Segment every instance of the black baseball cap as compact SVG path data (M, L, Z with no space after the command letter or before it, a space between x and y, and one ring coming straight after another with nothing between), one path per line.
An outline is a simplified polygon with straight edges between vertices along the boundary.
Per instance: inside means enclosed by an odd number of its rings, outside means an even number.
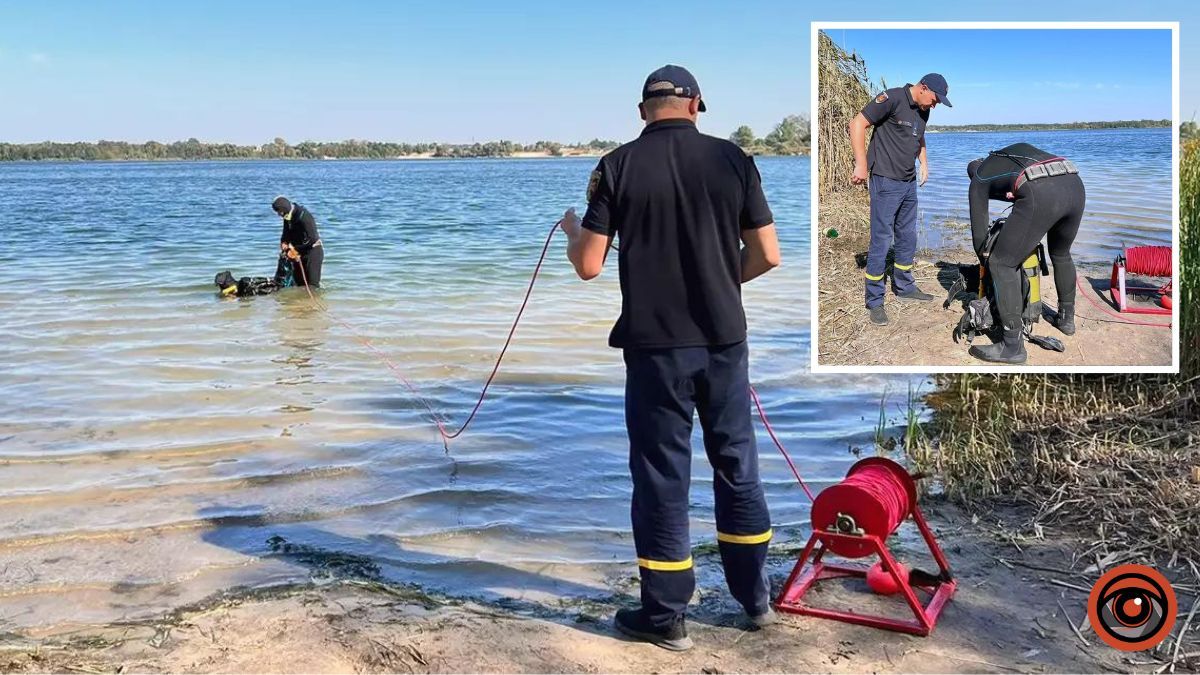
M642 101L655 97L672 96L687 98L696 98L702 96L697 82L693 75L686 69L680 66L672 65L666 65L651 73L647 78L643 86ZM705 112L707 108L702 98L699 105L699 111Z
M923 84L935 93L938 98L938 102L948 107L954 107L947 98L948 90L948 85L944 77L937 73L930 73L920 79L920 84Z

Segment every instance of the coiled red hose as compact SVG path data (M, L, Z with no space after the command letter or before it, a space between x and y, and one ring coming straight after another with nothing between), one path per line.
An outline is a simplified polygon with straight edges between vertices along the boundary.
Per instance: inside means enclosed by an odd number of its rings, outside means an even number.
M1126 249L1125 253L1126 263L1125 267L1128 273L1158 277L1171 277L1173 272L1172 263L1172 248L1165 246L1140 246Z
M899 527L914 509L916 494L914 481L900 464L885 458L868 458L856 463L847 474L845 479L824 489L813 504L811 518L814 531L837 531L848 534L854 533L842 519L847 518L853 519L853 526L861 530L863 534L885 539ZM872 547L860 537L830 542L829 547L839 555L852 558L862 557L871 553Z
M877 507L886 524L886 530L876 533L883 537L893 533L907 517L912 509L908 496L907 487L902 483L894 472L881 466L865 466L846 478L842 483L860 489Z

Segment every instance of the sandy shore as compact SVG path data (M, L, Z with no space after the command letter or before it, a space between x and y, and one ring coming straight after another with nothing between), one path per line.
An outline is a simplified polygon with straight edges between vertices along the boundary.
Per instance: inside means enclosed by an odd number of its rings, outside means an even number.
M429 595L418 589L351 577L277 589L227 593L153 621L100 627L37 639L0 632L0 672L473 672L702 672L779 671L878 672L961 672L1138 670L1126 655L1104 646L1087 628L1084 591L1097 575L1086 568L1090 560L1074 560L1061 543L1016 540L1001 542L962 511L943 505L931 517L959 580L959 590L932 637L920 638L807 617L789 616L763 631L751 631L721 584L712 582L719 560L712 551L696 551L701 580L688 623L697 647L683 655L622 639L610 627L614 609L636 603L636 585L630 582L601 602L514 598L491 603ZM855 581L827 588L811 597L821 605L850 606L902 616L900 599L869 595ZM775 546L769 565L776 588L792 566L800 541ZM933 570L914 543L902 537L900 558Z
M570 158L599 158L605 153L577 150L564 150L559 154L553 154L547 151L535 152L516 152L498 158L505 159ZM416 160L439 159L449 159L453 157L437 156L432 153L421 153L396 157L391 159ZM342 158L322 158L334 161Z
M519 152L513 153L508 157L515 158L535 158L558 157L568 158L572 157L587 158L600 158L604 153L588 151L577 151L564 149L559 155L555 155L548 152Z

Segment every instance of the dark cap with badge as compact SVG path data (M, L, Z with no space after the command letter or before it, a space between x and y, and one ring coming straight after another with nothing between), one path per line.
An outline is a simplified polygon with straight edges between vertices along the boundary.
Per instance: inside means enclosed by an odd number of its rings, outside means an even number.
M643 101L657 97L672 96L686 98L699 98L701 94L697 81L689 71L681 66L671 65L666 65L652 72L647 78L643 87L642 96ZM707 108L702 98L699 104L699 112L705 112Z
M921 78L920 82L937 95L938 102L948 107L953 107L947 97L949 88L946 80L941 74L935 73L931 73Z

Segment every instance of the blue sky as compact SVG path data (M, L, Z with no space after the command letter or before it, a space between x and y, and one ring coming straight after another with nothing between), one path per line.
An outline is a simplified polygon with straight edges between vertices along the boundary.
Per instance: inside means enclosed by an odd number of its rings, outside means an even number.
M948 81L953 108L938 108L932 115L931 124L948 124L1085 121L1131 119L1168 119L1172 117L1172 42L1170 30L949 30L851 30L833 29L826 31L835 42L863 56L874 79L895 87L917 82L926 72L940 72Z
M659 1L553 2L547 0L399 2L246 2L182 0L178 2L45 2L0 0L0 141L184 139L261 143L280 135L290 141L356 138L420 141L628 139L640 130L636 105L642 80L651 69L668 62L686 65L697 75L711 110L700 123L710 134L725 135L744 122L762 136L784 115L809 111L809 21L1018 20L1019 13L987 14L961 2L892 3L867 0L852 5L758 0L735 2L664 0ZM1183 37L1183 117L1200 106L1195 77L1188 75L1188 64L1200 64L1190 26L1200 24L1200 11L1184 3L1061 2L1038 5L1038 20L1181 20ZM969 61L961 52L943 50L935 60L925 56L937 45L918 44L896 50L891 63L906 73L928 59L957 68ZM958 103L953 122L973 122L965 76L945 67ZM1092 119L1120 117L1104 107L1085 117ZM1129 63L1142 64L1140 55L1124 54Z

